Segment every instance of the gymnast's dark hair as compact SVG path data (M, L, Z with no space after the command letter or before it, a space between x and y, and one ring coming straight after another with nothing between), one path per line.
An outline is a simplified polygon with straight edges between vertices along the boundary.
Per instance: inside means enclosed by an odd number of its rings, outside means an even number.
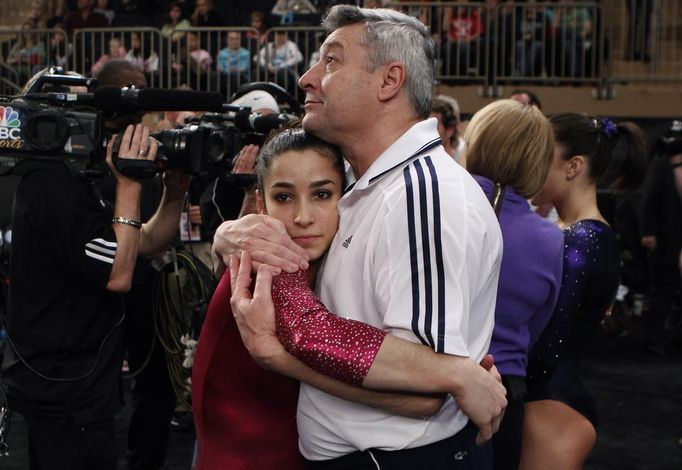
M635 190L642 181L646 171L648 155L648 143L644 132L635 124L631 122L613 123L607 119L581 113L563 113L552 116L550 120L553 127L556 144L563 148L563 158L567 160L576 155L583 155L588 159L591 178L601 187L619 190Z
M290 151L296 151L313 150L317 152L321 155L330 159L342 178L342 190L345 186L345 171L343 159L339 148L316 137L306 132L298 126L297 128L288 128L271 135L260 151L256 164L256 170L259 190L263 192L263 181L268 172L272 162L279 156L284 153Z
M538 95L527 89L516 89L509 95L510 97L519 94L524 94L528 96L529 100L529 104L536 107L542 111L542 105Z

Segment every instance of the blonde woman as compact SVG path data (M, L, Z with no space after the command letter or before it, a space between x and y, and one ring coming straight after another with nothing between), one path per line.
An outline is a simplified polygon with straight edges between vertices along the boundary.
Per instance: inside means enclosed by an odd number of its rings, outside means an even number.
M524 413L525 380L528 350L537 339L552 315L561 283L563 236L558 227L534 213L526 201L542 189L552 162L554 142L551 125L539 109L513 100L500 100L485 107L474 115L465 133L467 166L491 201L498 215L503 237L503 252L498 289L493 333L490 347L507 392L508 405L499 431L493 438L493 464L495 469L519 469Z

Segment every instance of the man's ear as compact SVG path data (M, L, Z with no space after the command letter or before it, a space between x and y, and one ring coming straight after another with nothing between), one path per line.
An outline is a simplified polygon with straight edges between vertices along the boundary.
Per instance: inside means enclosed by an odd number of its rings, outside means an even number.
M586 158L582 155L577 155L572 157L567 161L567 165L566 176L568 180L571 180L578 176L584 172L586 168Z
M400 91L403 86L406 79L406 74L405 65L400 62L393 62L386 65L382 66L384 68L382 76L383 80L379 92L379 99L382 101L387 101L395 97Z
M265 205L263 198L259 189L255 189L256 201L256 207L257 213L262 215L267 213Z

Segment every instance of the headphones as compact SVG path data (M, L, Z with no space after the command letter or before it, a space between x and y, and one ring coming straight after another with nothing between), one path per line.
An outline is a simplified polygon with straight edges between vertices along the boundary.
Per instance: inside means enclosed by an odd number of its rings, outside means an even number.
M300 116L302 112L301 106L293 96L282 87L272 82L254 82L243 85L236 90L230 99L231 102L252 91L259 90L264 91L272 95L278 102L282 101L288 105L291 112L292 113Z

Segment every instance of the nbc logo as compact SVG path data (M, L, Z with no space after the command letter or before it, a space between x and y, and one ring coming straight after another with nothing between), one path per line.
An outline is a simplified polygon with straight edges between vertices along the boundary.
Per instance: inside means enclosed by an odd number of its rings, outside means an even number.
M21 133L19 115L12 107L8 107L0 106L0 148L10 148L19 149L23 147L23 140L21 140Z

